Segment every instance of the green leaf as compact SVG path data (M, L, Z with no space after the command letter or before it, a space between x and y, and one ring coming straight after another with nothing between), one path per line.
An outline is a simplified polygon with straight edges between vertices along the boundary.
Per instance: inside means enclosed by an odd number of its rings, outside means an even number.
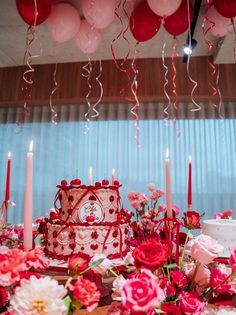
M80 301L76 300L75 301L74 300L72 304L73 308L77 309L81 309L81 308L83 305Z
M64 299L64 300L66 307L66 314L69 314L71 308L71 304L72 300L71 300L70 296L66 296Z
M106 258L101 258L95 261L91 264L84 270L81 272L80 271L80 275L84 274L85 273L91 269L92 269L97 266L101 264L104 260Z

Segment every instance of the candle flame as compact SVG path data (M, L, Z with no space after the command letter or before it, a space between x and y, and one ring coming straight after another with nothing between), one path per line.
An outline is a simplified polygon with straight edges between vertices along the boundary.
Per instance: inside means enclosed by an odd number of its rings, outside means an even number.
M29 146L29 152L32 152L33 150L33 140L31 140Z
M112 171L112 175L115 175L115 169L113 167Z
M8 152L8 159L11 159L11 152Z
M189 162L193 161L192 160L192 158L190 154L189 156Z
M92 167L90 167L89 170L89 176L92 176Z
M170 158L169 157L169 148L167 148L166 151L166 159Z

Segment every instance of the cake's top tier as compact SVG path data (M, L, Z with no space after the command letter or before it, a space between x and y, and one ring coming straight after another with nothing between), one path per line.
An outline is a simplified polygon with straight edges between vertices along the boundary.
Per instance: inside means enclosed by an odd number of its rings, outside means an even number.
M84 224L102 224L116 222L121 201L119 191L120 185L118 181L115 181L113 185L109 185L109 181L105 180L95 183L95 185L86 186L81 184L80 180L74 180L68 185L65 180L61 182L61 185L58 185L59 190L57 193L55 200L55 207L60 214L61 220L65 222ZM58 208L58 200L60 204Z

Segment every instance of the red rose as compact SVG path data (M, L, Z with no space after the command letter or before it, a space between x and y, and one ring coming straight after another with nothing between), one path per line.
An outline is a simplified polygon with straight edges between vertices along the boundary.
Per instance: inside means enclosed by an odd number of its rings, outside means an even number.
M134 249L133 254L135 266L138 268L142 268L143 267L151 270L155 270L159 267L163 265L167 260L169 255L169 249L167 245L150 238L145 242L144 242L140 245Z
M161 314L166 315L174 315L172 314L178 315L182 315L182 313L179 308L178 306L177 306L173 303L164 303L162 306L162 311L163 313Z
M202 312L205 305L205 303L198 298L196 294L193 293L183 292L179 295L179 305L178 305L182 311L185 315L200 315Z
M171 296L171 297L175 296L175 291L176 291L174 286L170 285L168 285L166 289L166 292L167 296Z
M76 273L78 273L83 271L88 267L90 259L88 255L81 253L77 254L75 254L70 257L68 261L68 268L71 272Z
M175 270L171 272L171 277L173 284L177 285L179 288L183 289L185 288L187 284L187 280L185 274L177 270Z
M200 227L200 222L201 216L195 211L188 211L184 213L184 219L183 217L184 222L184 226L188 229L191 230L195 229L199 229Z

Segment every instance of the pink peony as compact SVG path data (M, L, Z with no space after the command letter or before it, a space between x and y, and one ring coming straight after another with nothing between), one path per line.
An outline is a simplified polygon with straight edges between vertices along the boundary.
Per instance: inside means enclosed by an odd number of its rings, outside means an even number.
M233 294L234 292L234 290L232 288L232 283L229 281L227 281L221 285L222 282L225 281L228 276L228 273L223 269L217 268L215 269L211 269L210 274L210 284L212 288L214 288L218 287L216 290L217 293L224 293Z
M94 283L87 279L83 279L82 277L78 277L77 281L72 286L71 284L70 288L73 292L74 298L80 302L86 307L89 312L93 311L97 306L100 298L100 294L95 283Z
M3 286L8 286L19 280L20 280L20 273L27 270L28 268L26 264L26 253L20 249L14 248L12 249L11 249L7 252L0 252L0 262L1 260L0 269L0 285Z
M139 278L129 279L124 286L121 296L122 298L122 303L124 307L134 313L143 313L145 314L152 310L156 307L160 306L161 302L165 299L165 295L163 290L158 286L157 282L157 278L148 270L143 270Z
M229 262L233 272L236 272L236 247L232 247L230 250L230 257Z
M157 200L164 195L164 192L158 189L156 190L155 190L151 192L150 193L150 199L155 201L159 201Z
M179 302L178 304L180 308L185 315L199 315L202 313L205 303L199 299L197 295L193 293L186 292L182 292L179 296Z
M191 242L192 245L191 252L193 258L202 264L208 264L212 262L219 254L223 249L223 246L219 244L216 240L207 235L201 234L193 239Z
M232 217L233 211L232 209L228 209L220 213L215 214L214 218L217 219L230 219Z
M45 256L44 252L41 250L37 248L26 252L26 263L29 270L31 267L38 270L42 270L46 269L49 265L49 261Z

